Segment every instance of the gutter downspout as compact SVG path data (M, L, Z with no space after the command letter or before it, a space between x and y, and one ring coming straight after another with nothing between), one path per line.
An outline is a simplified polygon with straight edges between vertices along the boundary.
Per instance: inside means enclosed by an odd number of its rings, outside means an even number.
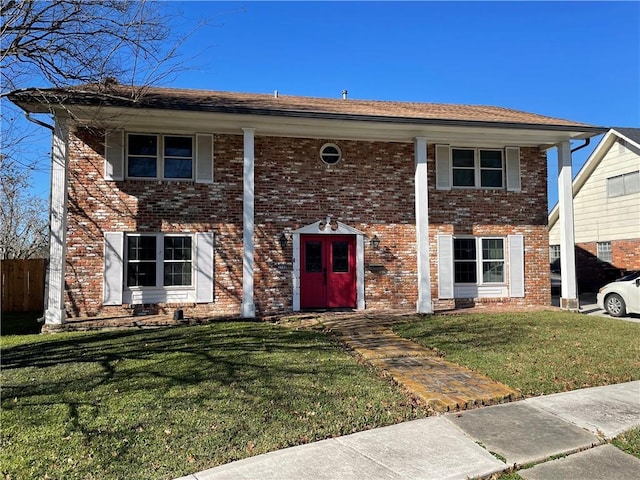
M53 126L30 116L30 112L24 111L25 118L29 121L37 125L49 129L52 133L55 130ZM48 299L48 293L49 271L49 259L47 259L45 272L45 287L44 298L46 302ZM50 191L49 200L49 240L48 251L50 251L50 244L51 234L50 230L51 222L51 193ZM37 318L38 323L45 323L45 317L44 313L42 317Z
M47 128L53 132L55 127L35 118L31 117L29 112L25 111L24 110L24 114L27 120L37 125Z
M584 144L579 146L572 149L571 150L572 155L573 153L586 147L591 143L591 138L589 137L585 139L585 143Z

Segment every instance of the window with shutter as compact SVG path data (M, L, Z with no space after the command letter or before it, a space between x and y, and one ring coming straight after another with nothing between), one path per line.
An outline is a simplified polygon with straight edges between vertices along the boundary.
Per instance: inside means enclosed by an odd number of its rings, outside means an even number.
M440 190L449 190L453 188L461 188L506 189L510 191L520 191L521 187L520 173L520 147L506 147L505 149L454 147L447 145L436 145L435 150L436 162L436 188Z
M196 303L212 303L214 300L214 232L205 232L196 234Z
M196 183L213 183L214 179L214 148L213 135L207 134L196 134Z
M453 237L450 235L438 235L437 239L438 251L438 296L442 299L449 299L454 298L454 280L453 257Z
M115 132L110 132L105 135L105 166L104 177L106 180L117 181L124 179L124 131L113 131Z
M524 259L524 237L521 235L508 235L509 261L509 296L515 298L521 298L525 297Z
M436 188L440 190L451 190L451 177L452 173L451 168L451 148L447 145L436 145L435 149L436 153Z
M103 301L104 305L121 305L123 302L123 273L124 263L123 259L124 245L124 234L121 232L106 232L104 235L105 246L104 253L104 270Z

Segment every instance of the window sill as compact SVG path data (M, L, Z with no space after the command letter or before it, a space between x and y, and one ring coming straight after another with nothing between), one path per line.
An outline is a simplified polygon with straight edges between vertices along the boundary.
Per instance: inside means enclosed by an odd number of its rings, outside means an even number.
M123 303L128 304L143 304L166 303L193 303L196 299L196 290L194 286L187 287L182 286L178 287L127 287L123 289Z

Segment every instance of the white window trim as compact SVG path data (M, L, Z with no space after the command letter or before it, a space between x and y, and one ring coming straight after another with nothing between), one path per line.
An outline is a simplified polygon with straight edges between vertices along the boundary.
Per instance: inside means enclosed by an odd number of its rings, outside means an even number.
M125 178L133 180L162 181L193 182L196 177L196 135L190 134L166 133L132 132L125 132L124 158L125 164ZM129 175L129 139L131 135L152 136L156 137L157 141L157 152L156 156L157 168L157 175L154 177L137 177ZM192 142L192 153L191 157L192 167L191 177L187 178L164 177L165 165L164 146L166 137L175 137L190 138Z
M472 189L495 190L504 190L506 187L506 150L502 148L475 147L451 146L451 188L454 189L468 190ZM454 150L469 150L474 152L474 186L460 186L454 185L454 178L453 171L461 167L455 167L453 159L454 154ZM501 152L502 160L501 174L502 180L501 186L481 186L481 174L482 170L486 170L497 171L498 169L481 168L480 151L497 151ZM468 166L466 169L471 169Z
M602 242L597 242L596 245L597 250L596 251L597 261L605 263L611 263L613 259L612 250L612 245L610 241L606 241Z
M613 176L607 178L607 198L616 198L620 197L634 194L640 192L640 190L634 190L628 191L627 184L627 178L634 176L640 176L640 171L633 171L622 174ZM611 187L611 182L614 180L619 180L621 183L621 193L613 194Z
M142 291L178 291L191 290L195 291L195 235L191 233L171 232L173 233L153 233L135 232L135 233L125 233L124 253L123 286L125 292ZM140 237L143 236L156 237L156 286L128 286L126 282L129 262L128 255L128 237ZM164 237L190 237L192 242L191 277L191 285L168 286L164 286L162 280L164 276Z
M455 255L455 248L454 248L452 257L454 268L454 286L474 286L478 287L485 286L505 286L508 284L507 277L508 264L506 252L507 248L507 240L505 237L497 236L453 236L454 244L456 239L474 239L476 248L476 258L474 261L476 265L476 275L477 281L474 283L463 283L455 282L455 266L456 262ZM485 282L483 279L483 263L486 262L494 262L501 261L503 264L503 281L499 282ZM484 240L502 240L503 250L503 259L483 259L482 242Z

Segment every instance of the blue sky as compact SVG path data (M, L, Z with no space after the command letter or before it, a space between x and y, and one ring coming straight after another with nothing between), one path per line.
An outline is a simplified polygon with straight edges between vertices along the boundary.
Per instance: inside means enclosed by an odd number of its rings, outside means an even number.
M179 28L189 32L196 22L206 19L208 23L197 30L180 49L187 70L163 84L172 87L271 93L339 98L343 89L349 90L349 98L496 105L605 126L640 127L640 2L244 2L199 2L166 4L182 11ZM550 205L555 204L555 156L550 154ZM575 174L582 165L591 148L574 155Z

